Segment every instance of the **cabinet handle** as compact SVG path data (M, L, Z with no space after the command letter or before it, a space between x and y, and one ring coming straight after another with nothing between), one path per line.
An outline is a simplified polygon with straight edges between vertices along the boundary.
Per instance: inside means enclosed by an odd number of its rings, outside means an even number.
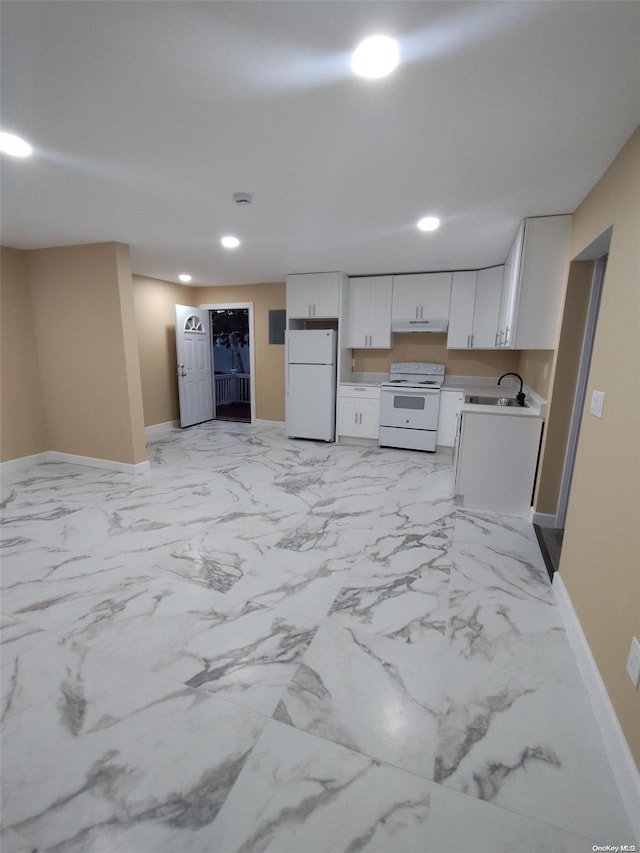
M496 348L499 346L498 341L498 337L499 333L497 332L496 331L495 340L495 346Z
M317 305L313 304L313 315L315 318L316 314L316 306Z
M471 333L470 340L470 347L473 348L474 335L472 334Z
M509 344L510 328L506 328L505 333L505 338L504 345L506 346Z
M502 329L500 332L500 337L499 346L503 346L503 342L504 332Z
M312 313L312 307L310 303L308 306L308 315L309 317L313 316Z
M362 421L362 415L360 412L359 417L359 422L361 425Z
M358 412L354 413L354 423L357 424L358 420Z
M471 344L470 343L470 339L471 337L468 333L467 340L467 348L470 348Z
M416 306L415 313L415 318L418 319L419 317L419 306Z
M420 319L423 319L423 308L421 305L420 310Z

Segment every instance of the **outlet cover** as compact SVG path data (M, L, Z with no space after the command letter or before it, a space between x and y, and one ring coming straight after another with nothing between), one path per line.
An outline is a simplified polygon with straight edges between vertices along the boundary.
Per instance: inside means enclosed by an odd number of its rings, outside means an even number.
M602 418L603 414L603 408L605 393L597 390L593 390L590 407L590 412L597 417Z
M633 636L627 662L627 671L630 678L635 687L637 688L640 681L640 641Z

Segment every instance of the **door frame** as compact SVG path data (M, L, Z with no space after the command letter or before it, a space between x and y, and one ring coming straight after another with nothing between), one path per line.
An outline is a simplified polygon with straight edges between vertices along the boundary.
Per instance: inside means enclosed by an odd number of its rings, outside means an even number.
M585 406L588 380L595 338L596 328L606 267L607 254L596 259L592 275L588 308L573 405L556 514L555 527L563 530L565 526L580 429Z
M219 310L248 309L249 333L250 361L250 401L251 425L255 424L256 420L255 380L256 376L255 371L255 344L254 321L254 302L239 303L221 302L219 303L200 303L199 308L211 311ZM215 383L215 366L212 352L212 383ZM214 398L214 418L215 416L215 387L213 388ZM213 328L210 312L210 327Z

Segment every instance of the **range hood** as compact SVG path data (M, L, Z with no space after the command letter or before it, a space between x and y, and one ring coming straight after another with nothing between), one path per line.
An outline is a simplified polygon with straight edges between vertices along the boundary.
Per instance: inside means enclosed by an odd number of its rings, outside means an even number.
M418 332L429 333L446 333L448 329L448 318L434 318L429 320L421 319L411 320L407 319L399 320L392 320L391 325L391 331L401 333L414 333Z

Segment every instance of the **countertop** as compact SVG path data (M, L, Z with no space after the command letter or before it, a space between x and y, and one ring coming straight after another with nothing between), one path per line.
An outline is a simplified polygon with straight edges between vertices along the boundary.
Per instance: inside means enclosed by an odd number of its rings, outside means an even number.
M519 390L521 384L514 378L505 379L499 387L496 380L486 377L468 377L453 376L445 378L443 390L457 391L463 393L466 397L473 395L492 397L514 397ZM511 417L541 417L544 413L546 401L524 384L525 401L527 405L523 407L516 407L485 405L464 402L460 410L465 413L504 415Z
M465 397L472 395L503 397L508 396L515 396L519 389L519 382L514 378L505 379L501 385L497 385L498 377L486 377L446 375L442 391L453 391L464 393ZM523 389L526 395L527 407L503 407L465 403L461 406L463 412L472 412L478 414L497 414L512 417L538 417L544 415L546 404L545 400L525 385ZM339 385L357 385L373 387L378 387L389 378L389 374L365 373L353 373L348 380L341 381Z

